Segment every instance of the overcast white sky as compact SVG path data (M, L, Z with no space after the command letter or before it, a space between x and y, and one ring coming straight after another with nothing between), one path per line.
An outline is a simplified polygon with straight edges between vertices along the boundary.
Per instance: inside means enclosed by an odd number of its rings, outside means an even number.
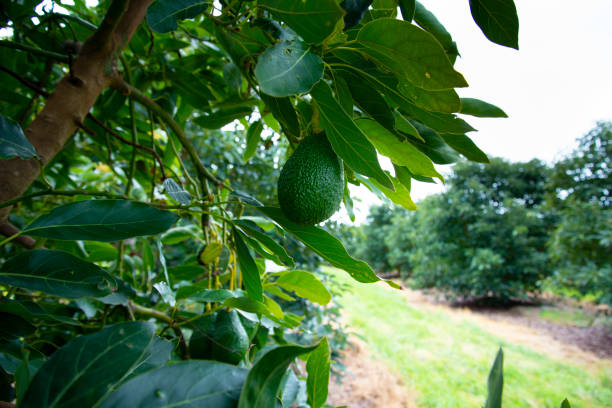
M461 55L456 64L456 69L464 75L471 87L458 90L460 96L477 98L499 105L510 117L506 119L483 119L466 116L467 121L479 131L468 134L489 156L500 156L513 161L524 161L536 158L551 162L574 149L576 139L592 128L598 120L612 119L612 0L515 0L520 22L518 51L490 43L471 18L468 0L420 0L446 27L457 43ZM363 188L352 190L363 202L355 202L357 222L363 221L370 205L379 203L378 199ZM415 201L433 192L441 191L442 187L415 182L412 187L412 196Z

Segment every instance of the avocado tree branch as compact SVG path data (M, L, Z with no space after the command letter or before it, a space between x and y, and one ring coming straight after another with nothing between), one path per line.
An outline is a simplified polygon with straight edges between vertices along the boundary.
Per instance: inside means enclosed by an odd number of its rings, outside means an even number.
M72 75L66 75L59 83L48 99L43 109L25 131L26 136L37 152L43 165L47 165L61 149L77 127L82 122L102 91L108 87L116 73L114 67L116 56L127 44L145 16L147 7L154 0L113 0L102 23L93 35L85 41L72 67ZM15 158L3 161L0 167L0 202L8 201L23 194L40 173L40 168L37 159L24 160ZM0 223L6 219L10 211L10 206L0 210Z
M15 49L23 51L39 56L46 58L52 59L57 61L67 63L69 60L69 56L67 55L49 51L34 47L25 44L4 40L0 40L0 47L3 47Z
M149 109L157 116L166 123L177 137L183 147L187 152L192 162L196 169L202 190L206 197L209 193L206 179L217 186L231 190L231 188L215 177L202 163L195 148L179 124L173 119L171 115L158 105L156 102L149 98L139 90L127 83L119 77L116 77L112 84L115 89L140 103L144 106Z

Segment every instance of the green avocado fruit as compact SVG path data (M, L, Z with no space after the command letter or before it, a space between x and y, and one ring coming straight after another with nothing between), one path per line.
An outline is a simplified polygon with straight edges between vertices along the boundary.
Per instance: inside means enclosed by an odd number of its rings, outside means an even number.
M310 136L303 140L293 154L284 165L278 180L278 198L281 210L293 222L304 225L315 225L327 219L338 210L343 197L344 183L343 164L332 148L324 133L318 133Z
M211 315L198 319L195 323L195 328L190 340L189 347L191 358L213 360L233 364L238 364L244 357L249 347L249 337L239 318L238 313L234 310L228 311L223 310Z

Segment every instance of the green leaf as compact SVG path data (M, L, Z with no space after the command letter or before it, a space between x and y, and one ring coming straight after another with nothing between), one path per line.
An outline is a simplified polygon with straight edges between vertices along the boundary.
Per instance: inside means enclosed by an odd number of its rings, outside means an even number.
M284 131L290 135L297 137L300 137L300 129L297 115L294 107L289 97L279 98L272 97L265 94L261 94L261 98L273 115L279 122L282 126Z
M450 34L446 29L439 21L436 16L424 7L421 3L417 1L415 10L414 19L417 24L425 30L432 34L439 42L442 46L452 63L454 63L459 53L457 47Z
M353 117L353 99L348 85L346 81L340 76L335 76L334 81L335 94L338 101L349 117Z
M169 196L183 205L188 205L191 201L191 196L184 188L171 178L169 178L163 181L163 186Z
M121 386L104 401L100 408L123 408L146 407L150 408L173 407L179 408L200 407L230 408L236 406L248 370L228 364L211 361L184 361L155 369L133 378Z
M193 0L156 0L148 7L146 16L147 22L152 29L157 32L164 33L176 30L178 27L178 21L180 20L192 18L205 11L211 3L209 1Z
M277 97L283 97L308 92L316 82L323 77L323 62L320 57L310 51L310 46L298 40L289 41L282 41L267 49L258 59L255 74L261 89L266 94Z
M493 42L501 45L513 48L518 50L518 38L519 22L515 5L513 0L470 0L469 2L472 16L474 20L488 39Z
M412 173L428 177L436 177L443 181L443 178L435 169L431 160L408 141L400 139L376 122L368 119L358 119L356 123L380 153L390 158L392 162L398 165L407 167Z
M0 270L0 283L19 287L30 290L38 290L53 295L68 298L77 298L86 296L99 297L109 295L117 286L114 278L105 271L96 265L82 260L65 252L48 250L30 250L22 253L8 260Z
M461 98L461 108L460 113L480 117L499 117L508 118L507 114L503 110L496 106L478 99L470 98Z
M565 398L561 404L560 408L571 408L571 406L567 398Z
M243 158L246 163L256 152L259 142L261 138L261 133L263 129L263 124L261 120L257 120L250 125L247 134L247 141L246 148L244 152Z
M331 363L330 358L330 353L327 338L324 337L319 344L316 349L312 351L308 358L306 369L308 374L307 381L307 390L308 402L312 408L320 408L325 402L327 398Z
M293 270L278 273L279 278L276 280L275 284L289 291L293 291L296 295L309 300L314 303L325 305L331 301L331 295L321 281L316 278L315 275L309 272L301 270Z
M335 0L320 0L298 1L274 0L262 0L258 2L259 7L269 10L275 18L282 20L308 43L314 44L318 44L322 42L334 32L337 22L343 17L344 12Z
M105 242L89 241L91 242L85 242L85 250L88 254L86 258L89 262L96 262L113 261L117 259L118 255L118 251L116 247L109 243Z
M445 134L441 134L441 136L447 144L453 148L456 151L464 155L467 159L475 162L484 163L489 163L489 160L486 154L480 149L477 146L468 136L464 135Z
M416 139L409 139L409 141L430 158L435 164L448 164L456 162L459 157L444 141L438 133L426 126L416 121L411 120L410 122L417 130L422 140Z
M321 81L312 89L311 94L319 107L322 127L326 130L327 137L336 153L354 171L376 179L382 184L392 189L393 185L384 172L380 167L375 149L352 119L332 95L331 89L326 82Z
M276 397L283 377L290 363L298 356L309 352L316 348L316 346L305 347L294 345L288 345L286 346L280 346L266 353L253 367L248 374L243 386L238 405L238 408L268 408L276 406Z
M255 263L244 241L242 233L235 228L233 230L233 237L236 249L240 271L247 292L250 297L260 302L263 301L263 291L259 272Z
M178 217L169 211L160 210L145 204L126 200L88 200L64 205L53 209L50 213L40 216L24 229L22 233L54 239L67 240L117 241L137 236L154 235L165 231L177 221Z
M284 229L289 232L311 249L329 262L331 265L344 270L350 274L355 280L366 283L379 281L380 279L373 271L368 264L362 261L352 258L347 252L340 241L324 230L315 226L307 226L296 224L286 218L280 209L275 207L258 207L257 210L272 219Z
M12 300L4 297L0 303L0 313L8 313L19 316L30 322L35 319L38 319L53 322L58 322L75 326L79 326L80 322L64 315L57 313L62 311L53 308L56 304L50 304L51 310L45 309L46 305L41 302L36 302ZM68 308L65 313L71 312Z
M485 408L502 408L503 376L503 350L500 348L497 354L489 374L487 385L488 390L486 403L485 404Z
M468 123L452 114L426 111L414 105L403 104L401 107L402 112L406 113L410 117L416 119L437 132L446 133L461 134L477 130Z
M129 322L108 327L96 333L75 338L53 354L38 371L29 385L20 407L25 408L51 408L58 407L67 408L94 407L101 401L128 375L151 356L146 351L154 340L155 325L148 322Z
M294 261L284 248L277 243L272 238L265 234L258 225L251 221L242 219L243 220L235 220L234 223L244 231L248 235L258 241L276 255L286 265L293 268L295 265Z
M225 109L221 109L209 114L196 117L193 121L198 125L206 129L219 129L235 120L243 118L252 113L251 107L245 106L239 107Z
M409 189L405 185L395 178L390 178L393 180L395 191L390 190L379 184L376 180L370 179L371 182L388 198L394 203L400 205L408 210L414 211L418 209L416 205L411 198Z
M447 113L459 112L461 108L461 103L459 97L454 89L450 89L438 91L428 91L417 87L406 81L401 81L397 89L404 95L408 97L419 107L429 111Z
M400 74L414 85L427 90L439 90L457 87L464 87L468 85L462 75L454 70L448 58L440 44L431 34L405 21L384 18L375 20L365 25L359 32L356 40L363 46L366 53L394 72Z
M413 19L415 14L416 4L416 0L399 0L399 5L402 16L402 19L407 22L411 22Z
M209 101L216 99L208 88L206 83L198 76L190 72L177 69L172 70L167 70L165 73L166 77L171 81L172 86L186 103L199 110L209 110Z
M395 119L391 110L380 93L373 89L365 82L361 80L357 75L347 73L343 75L349 87L353 99L359 107L360 109L386 128L393 131Z
M264 303L255 300L249 297L233 297L226 299L223 303L223 307L229 307L241 310L246 312L271 317L269 316L273 316Z
M28 159L36 157L38 156L34 147L27 139L18 123L0 114L0 159L8 159L16 157L23 159Z

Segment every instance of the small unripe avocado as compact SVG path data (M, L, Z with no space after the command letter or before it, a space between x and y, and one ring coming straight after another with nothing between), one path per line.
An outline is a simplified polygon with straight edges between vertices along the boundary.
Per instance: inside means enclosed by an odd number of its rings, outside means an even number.
M237 364L241 361L248 350L249 344L249 338L239 318L238 314L234 309L229 312L222 310L213 315L203 317L195 322L196 327L190 340L189 346L190 354L194 358L220 361L232 364Z
M303 140L293 154L284 165L278 180L278 199L282 211L293 222L304 225L315 225L327 219L338 210L342 199L344 187L343 163L333 150L324 133L318 133L310 136Z

